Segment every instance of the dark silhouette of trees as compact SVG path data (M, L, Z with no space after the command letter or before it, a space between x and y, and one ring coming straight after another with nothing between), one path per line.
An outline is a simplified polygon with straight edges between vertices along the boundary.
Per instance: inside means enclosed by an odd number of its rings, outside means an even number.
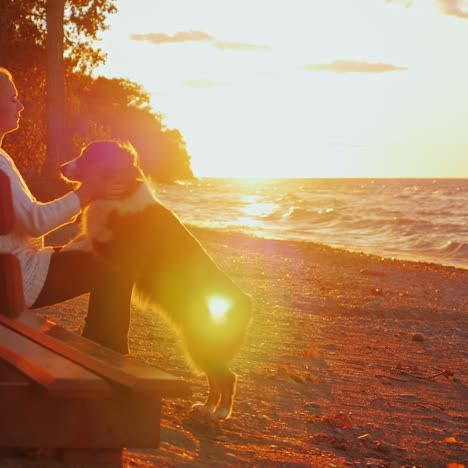
M40 3L33 0L2 0L2 8L0 16L0 65L4 66L10 70L13 74L20 93L20 97L25 106L20 130L8 135L5 144L6 149L12 148L18 165L23 169L26 176L34 177L38 175L45 158L45 82L44 78L45 62L45 48L40 39L39 27L36 23L38 16L36 4Z
M73 150L77 152L83 144L95 139L114 138L131 142L139 153L142 167L147 174L157 181L170 182L177 180L185 180L194 178L190 165L190 159L182 136L178 130L166 128L162 122L162 116L153 112L150 105L150 95L140 86L130 80L82 77L73 82L69 94L70 98L75 100L73 105L67 106L71 113L66 117L70 124L70 131L73 136Z
M58 0L65 5L63 16L64 46L64 57L63 66L65 78L64 97L65 106L62 155L49 159L47 152L47 50L47 23L46 8L48 0L1 0L0 29L0 65L10 69L14 76L25 108L19 131L7 135L5 148L13 154L20 169L31 185L41 191L40 182L47 186L51 183L44 167L46 161L52 165L75 156L82 145L95 139L114 138L129 140L139 151L144 169L157 181L170 181L193 178L189 158L181 132L164 127L161 115L151 109L147 92L137 84L126 80L92 79L91 73L106 57L93 42L106 27L106 18L116 11L115 0Z

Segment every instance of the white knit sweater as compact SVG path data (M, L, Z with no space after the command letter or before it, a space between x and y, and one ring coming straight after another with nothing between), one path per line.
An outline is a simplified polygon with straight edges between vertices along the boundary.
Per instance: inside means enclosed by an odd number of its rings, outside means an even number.
M44 235L66 223L73 221L80 211L80 202L78 197L75 193L71 192L60 198L47 203L38 202L32 195L10 156L0 147L0 170L4 172L10 180L15 218L14 229L6 235L0 235L0 253L12 253L18 258L21 268L25 303L27 307L31 307L39 295L46 279L53 250L52 248L44 248Z

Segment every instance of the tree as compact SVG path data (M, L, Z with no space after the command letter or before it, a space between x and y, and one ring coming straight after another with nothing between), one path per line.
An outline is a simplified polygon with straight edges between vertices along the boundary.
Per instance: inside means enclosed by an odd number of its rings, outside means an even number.
M107 29L106 18L116 11L115 0L0 0L2 8L0 19L0 64L11 69L20 92L20 97L25 106L20 130L8 135L5 147L14 154L15 160L35 194L41 198L41 193L51 195L50 190L46 190L56 178L43 177L50 171L49 161L46 156L46 128L46 85L54 86L46 78L48 68L58 67L60 75L60 64L47 63L47 45L51 46L61 39L47 41L47 26L52 30L53 18L47 15L46 7L58 12L64 3L63 18L63 66L65 78L64 100L65 104L65 129L55 133L64 137L63 151L55 156L52 165L57 166L60 153L65 160L75 155L82 145L94 139L115 138L131 140L139 152L145 169L157 180L169 181L193 178L190 161L182 135L176 130L169 129L163 124L162 116L151 109L149 95L139 84L126 80L93 79L91 73L97 65L105 61L105 54L94 44L101 30ZM43 183L44 187L37 185L38 181Z
M44 118L45 114L44 87L44 79L45 55L44 50L38 39L39 35L38 27L33 18L38 17L35 10L37 1L31 0L1 0L2 4L0 19L0 64L10 70L13 74L20 93L20 97L25 107L21 127L18 131L8 135L5 144L6 149L15 148L15 160L28 180L38 175L45 157L45 131Z
M46 160L46 132L47 112L46 108L47 38L47 25L48 13L62 11L63 25L63 52L60 56L65 57L63 64L66 79L70 78L74 71L89 72L105 60L105 56L100 49L96 47L94 42L100 32L107 28L106 20L108 15L117 11L114 0L1 0L0 27L0 63L12 72L20 92L20 96L25 106L24 117L20 129L7 137L6 148L15 148L15 159L27 179L37 178ZM56 22L61 20L57 14L48 18L55 18ZM59 137L64 132L59 130L54 133ZM60 92L54 97L60 102ZM56 38L50 45L58 43ZM55 123L60 129L60 121ZM57 164L57 154L54 159Z
M47 0L46 9L47 37L46 35L47 55L47 140L48 168L52 173L60 165L63 154L64 146L63 142L64 134L64 78L64 59L63 55L64 49L64 18L65 0Z
M82 76L73 83L74 88L69 91L70 96L74 96L77 102L73 105L68 106L70 113L67 118L70 124L70 130L73 134L74 152L78 152L82 145L94 139L113 138L130 141L138 151L142 167L145 173L157 181L171 182L175 180L190 179L194 178L190 165L190 157L187 152L185 143L182 136L178 130L169 129L164 125L161 114L153 112L150 105L150 96L142 87L132 81L121 79L107 79L102 77L95 79L86 76Z

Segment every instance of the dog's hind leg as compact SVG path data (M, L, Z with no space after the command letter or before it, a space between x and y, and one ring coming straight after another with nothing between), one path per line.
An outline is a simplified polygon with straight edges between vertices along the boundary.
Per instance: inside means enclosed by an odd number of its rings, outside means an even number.
M219 385L218 381L215 377L211 375L207 375L209 386L209 391L207 399L204 403L200 402L195 403L192 407L193 410L201 414L206 415L211 415L216 408L220 399L221 395L221 389Z
M211 413L211 418L217 420L225 420L230 418L232 414L233 404L235 396L236 390L237 376L231 371L227 368L226 373L218 377L218 386L221 392L220 398L217 406L214 412Z

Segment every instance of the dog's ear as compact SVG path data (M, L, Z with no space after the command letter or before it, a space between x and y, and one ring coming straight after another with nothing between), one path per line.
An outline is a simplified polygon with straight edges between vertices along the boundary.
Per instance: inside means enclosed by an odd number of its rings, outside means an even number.
M138 155L135 149L128 143L119 143L113 142L114 144L111 151L108 153L109 161L115 169L117 171L129 171L133 177L136 173L140 174L141 172L139 165Z
M119 181L126 182L130 182L140 180L143 178L141 171L136 165L132 164L130 165L125 165L124 170L120 170L115 172L115 179Z

